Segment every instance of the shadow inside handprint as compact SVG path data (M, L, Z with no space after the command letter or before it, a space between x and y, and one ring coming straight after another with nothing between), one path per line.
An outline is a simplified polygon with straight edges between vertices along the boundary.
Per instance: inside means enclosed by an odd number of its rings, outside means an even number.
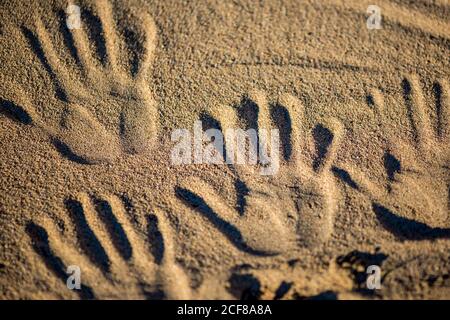
M97 197L81 193L74 199L67 199L64 204L71 220L68 224L63 223L63 234L52 219L44 218L39 222L29 221L25 228L34 250L54 275L65 283L69 276L66 272L68 265L78 265L81 271L81 288L75 291L81 299L118 298L177 299L191 297L189 282L185 273L175 260L175 254L168 224L162 215L150 214L146 216L146 231L142 230L129 219L127 206L120 197L113 196ZM65 238L70 233L75 234L75 239Z
M156 26L148 13L142 13L122 21L117 21L112 4L107 0L100 0L93 4L84 4L81 9L81 28L68 29L63 7L59 10L54 20L44 21L48 17L37 14L33 26L21 26L23 38L53 83L52 93L55 99L44 105L37 105L28 89L12 79L2 79L0 85L5 86L0 91L0 112L21 123L37 127L47 135L59 153L72 161L84 164L95 164L115 161L122 153L133 154L141 154L151 149L156 139L158 124L156 103L147 82L156 44ZM48 30L56 28L62 37L56 37Z
M442 238L446 238L450 239L450 228L431 227L424 223L402 217L394 213L385 207L376 203L373 203L372 207L378 219L384 227L397 237L407 240L414 240L418 241L423 240L433 240Z
M49 243L49 239L47 231L42 227L32 222L29 222L26 227L26 231L29 236L33 242L33 247L36 252L42 257L47 267L61 280L65 282L68 276L66 272L67 268L63 262L52 250ZM80 298L84 300L89 299L94 299L95 297L92 289L82 283L80 288L79 293Z
M178 196L187 204L202 214L240 250L254 255L265 256L278 254L298 245L310 247L318 247L329 239L333 229L333 218L336 207L336 191L330 167L336 156L343 132L342 127L336 119L328 119L314 126L311 136L304 132L303 106L299 100L290 95L281 95L277 103L269 104L263 92L255 91L244 97L237 109L224 106L216 110L207 110L201 117L204 126L210 126L221 131L227 146L236 145L227 133L229 129L243 128L245 130L257 132L257 139L261 139L261 132L274 127L278 128L283 142L282 164L275 174L259 176L254 169L262 163L251 164L231 163L229 168L233 174L235 191L232 207L211 187L210 183L196 177L184 178L175 189ZM311 144L310 157L303 154L307 140Z
M203 199L189 190L184 188L176 187L176 194L188 203L194 208L203 214L210 222L214 224L216 228L220 231L239 249L250 254L258 256L269 256L273 254L265 251L256 250L248 246L243 237L239 229L232 224L220 217L220 215L213 211Z
M448 82L442 80L433 84L434 99L428 103L433 105L438 120L434 126L426 110L427 100L419 80L416 76L410 75L401 81L402 95L408 118L411 124L412 138L406 139L399 137L385 137L387 146L382 158L385 177L382 184L373 183L361 172L355 166L347 166L346 169L334 167L333 171L335 175L352 188L368 196L372 203L372 209L382 226L388 230L399 239L416 241L427 240L446 239L450 238L450 228L445 228L429 225L427 220L436 225L441 225L449 222L449 202L450 192L448 164L449 160L449 139L450 107ZM369 100L379 124L382 129L385 122L382 116L385 104L383 97L378 91L373 91Z
M372 209L376 215L377 218L384 228L388 230L399 239L410 240L433 240L443 238L450 238L450 228L431 227L424 223L403 217L392 210L376 202L372 202ZM336 176L352 188L358 191L363 189L355 182L347 171L334 166L333 171ZM389 172L386 173L389 177Z

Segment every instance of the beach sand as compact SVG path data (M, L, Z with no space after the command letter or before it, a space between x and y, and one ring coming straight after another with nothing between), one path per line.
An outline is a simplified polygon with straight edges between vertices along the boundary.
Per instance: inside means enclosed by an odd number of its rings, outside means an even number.
M450 5L446 0L308 1L270 0L202 1L161 0L93 1L35 1L5 0L0 5L0 299L444 299L450 299ZM262 176L263 165L197 163L193 154L184 165L173 163L174 133L183 128L189 137L199 119L205 129L278 129L280 137L279 169ZM69 266L80 267L81 289L71 291L67 285ZM378 12L368 12L369 5L377 5L381 19L379 29L370 28ZM372 289L367 284L379 274L380 288ZM375 274L367 274L368 266L375 266Z

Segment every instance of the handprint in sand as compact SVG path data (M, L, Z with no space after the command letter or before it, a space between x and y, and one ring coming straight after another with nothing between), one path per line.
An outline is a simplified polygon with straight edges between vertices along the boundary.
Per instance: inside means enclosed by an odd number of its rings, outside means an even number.
M230 167L235 172L237 201L234 206L227 203L226 195L219 195L207 182L195 177L182 180L176 189L181 198L207 217L240 250L256 255L276 255L299 245L311 248L317 248L328 240L333 231L334 216L337 209L337 191L335 187L334 177L330 169L334 161L343 133L343 128L338 120L332 119L316 125L313 129L312 139L307 139L310 135L305 132L304 107L298 99L290 95L281 95L276 104L269 104L264 93L257 91L248 96L239 110L223 107L208 112L208 117L214 120L222 132L239 127L243 119L238 118L247 118L242 126L257 128L259 143L261 149L261 132L276 127L280 129L283 142L283 160L278 171L272 175L260 175L260 170L255 170L255 166L234 164ZM310 156L306 156L305 148L313 139L315 147ZM228 140L225 133L225 144L235 143Z
M402 139L400 135L387 137L387 148L384 153L383 162L385 170L385 176L380 178L381 183L371 181L363 171L349 165L342 168L336 168L335 173L350 186L366 195L372 201L372 207L378 219L384 227L401 240L430 240L450 237L450 113L449 86L447 80L441 80L434 83L432 88L434 98L429 101L417 76L412 75L405 78L402 83L403 99L413 136L409 139ZM368 100L374 109L379 124L382 129L385 122L382 117L386 104L382 94L375 89L370 95ZM437 117L430 117L427 106L433 106Z
M96 196L83 193L65 200L65 206L68 216L63 218L63 226L48 217L28 222L26 231L30 238L32 247L51 272L65 283L69 275L66 272L68 266L73 265L79 266L81 271L81 289L75 291L83 299L145 298L150 299L186 299L193 298L187 275L175 259L175 243L170 225L163 213L151 213L145 216L144 228L132 220L129 206L117 196Z
M119 22L127 24L124 32L119 32L114 17L113 6L106 0L100 0L95 2L92 8L82 7L81 16L81 28L67 29L64 9L61 7L59 19L46 23L38 14L32 27L22 27L22 35L37 60L53 82L54 98L58 101L52 105L36 105L25 87L6 79L1 83L7 88L1 92L1 111L24 123L38 127L48 135L59 151L73 160L83 163L97 163L114 161L121 153L142 153L151 148L156 139L158 124L157 106L146 79L153 59L156 40L156 27L150 15L142 10ZM42 110L46 110L46 115L42 115ZM65 39L59 42L54 39Z

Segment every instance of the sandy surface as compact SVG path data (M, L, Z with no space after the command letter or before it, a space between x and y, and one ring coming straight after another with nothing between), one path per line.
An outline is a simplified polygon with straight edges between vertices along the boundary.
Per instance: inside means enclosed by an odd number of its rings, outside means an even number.
M16 0L5 0L0 7L0 299L130 299L226 298L237 299L349 299L450 298L450 54L450 6L446 0L344 1L209 1L153 0L143 1L77 1L81 9L81 29L68 30L66 22L67 1L41 1L31 4ZM195 120L202 120L205 128L280 129L280 167L274 175L260 175L261 166L229 164L175 164L170 160L175 143L170 137L176 129L193 130ZM67 266L80 266L82 287L79 291L66 288ZM367 29L368 5L375 4L381 9L381 29ZM367 290L367 266L380 267L381 289Z

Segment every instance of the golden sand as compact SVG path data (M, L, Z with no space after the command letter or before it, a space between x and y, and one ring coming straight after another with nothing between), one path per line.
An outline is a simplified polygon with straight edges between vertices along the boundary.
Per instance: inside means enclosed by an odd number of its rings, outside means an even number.
M450 90L448 80L450 65L450 6L446 0L308 1L271 0L263 1L183 1L179 0L79 1L81 28L67 28L67 1L42 1L38 4L9 0L0 3L0 299L161 299L289 299L330 298L347 299L450 298ZM196 119L217 129L279 129L281 145L279 169L272 175L259 175L259 166L231 164L172 164L173 130L192 127ZM82 286L80 290L67 289L67 266L80 266ZM367 268L373 264L381 270L381 289L367 289ZM367 7L374 3L381 9L381 29L369 29Z

